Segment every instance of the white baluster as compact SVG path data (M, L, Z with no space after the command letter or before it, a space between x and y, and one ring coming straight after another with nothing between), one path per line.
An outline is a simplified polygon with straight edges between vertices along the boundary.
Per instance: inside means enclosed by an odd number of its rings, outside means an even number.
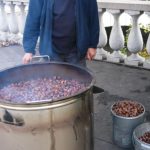
M8 37L9 27L8 28L8 23L6 19L7 18L6 15L5 9L5 5L1 0L0 3L0 32L1 32L0 36L0 40L3 41L7 41Z
M144 68L150 69L150 58L146 59L146 60L143 65ZM149 35L146 46L147 51L150 56L150 33ZM149 17L150 19L150 12L146 12L146 13Z
M95 58L97 60L101 60L106 59L109 54L109 52L105 51L104 48L106 46L107 42L107 36L106 31L104 26L103 17L103 16L105 12L105 10L101 9L99 9L99 19L100 29L99 42L96 55Z
M126 56L119 51L124 47L124 37L122 29L120 25L119 18L120 20L121 11L119 10L108 10L109 12L113 14L114 18L114 24L111 31L109 42L110 46L114 51L112 54L111 53L107 59L108 61L120 63L119 62L125 61L124 60Z
M143 40L139 25L138 24L138 20L141 14L139 13L141 12L135 11L128 11L126 12L132 16L132 19L133 21L131 30L129 34L127 45L128 49L132 54L128 57L126 58L125 62L127 65L131 65L138 66L140 64L142 64L145 59L143 57L139 56L138 52L140 52L143 48Z
M7 4L10 8L11 13L7 16L8 20L8 21L10 32L11 33L10 36L9 40L16 43L19 39L18 34L19 31L17 19L15 9L15 4L12 2L6 2Z
M19 42L22 46L22 41L24 29L26 17L26 13L25 10L26 4L22 2L15 2L15 3L19 8L20 11L17 17L18 19L19 34L20 39Z
M150 56L150 33L149 35L146 46L147 51Z

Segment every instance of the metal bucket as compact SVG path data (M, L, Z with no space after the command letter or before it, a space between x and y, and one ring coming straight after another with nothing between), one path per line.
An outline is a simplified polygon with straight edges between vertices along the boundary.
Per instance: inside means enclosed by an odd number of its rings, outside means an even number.
M111 109L113 125L113 139L114 143L120 147L125 148L131 148L133 147L132 142L132 138L133 130L140 124L144 122L145 109L143 105L141 104L143 106L144 110L144 112L138 116L136 117L125 117L119 116L114 113L112 109L113 108L113 104L111 108Z
M142 140L137 139L142 136L142 134L143 136L145 132L150 132L150 123L144 123L142 124L137 127L136 128L133 133L133 142L135 150L150 150L150 144L148 144L144 142L140 141Z
M0 150L93 150L93 89L96 92L103 92L103 89L93 88L93 77L90 72L84 69L71 65L63 63L64 64L54 63L48 63L44 64L35 64L23 66L19 66L5 70L0 72L0 86L18 81L21 81L27 79L46 76L60 75L66 78L72 78L77 79L82 81L87 80L90 82L86 90L69 97L52 102L47 101L28 103L18 104L12 103L0 102Z

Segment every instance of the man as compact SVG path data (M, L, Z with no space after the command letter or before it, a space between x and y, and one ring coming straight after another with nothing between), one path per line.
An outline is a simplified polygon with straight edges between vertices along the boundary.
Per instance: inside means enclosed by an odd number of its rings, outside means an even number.
M23 58L23 64L29 63L35 53L35 49L38 37L40 37L39 53L42 55L50 55L51 60L72 63L81 65L85 60L85 56L89 60L93 59L96 53L96 48L98 43L99 35L99 30L98 11L97 4L96 0L30 0L28 13L24 32L23 43L25 54Z

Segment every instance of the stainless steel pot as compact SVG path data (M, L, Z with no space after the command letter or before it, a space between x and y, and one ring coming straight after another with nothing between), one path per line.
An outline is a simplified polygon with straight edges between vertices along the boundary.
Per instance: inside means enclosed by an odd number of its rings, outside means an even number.
M10 102L6 102L2 101L0 104L0 144L1 150L66 150L93 150L93 89L97 92L103 92L103 89L97 88L93 86L94 82L93 74L87 70L73 65L62 63L45 63L43 64L32 64L11 68L0 72L0 86L2 87L8 84L19 81L33 79L41 77L47 77L59 75L65 78L72 78L87 82L88 80L88 84L86 90L71 97L67 97L63 99L59 99L55 102L49 102L48 100L40 102L24 103L17 104Z

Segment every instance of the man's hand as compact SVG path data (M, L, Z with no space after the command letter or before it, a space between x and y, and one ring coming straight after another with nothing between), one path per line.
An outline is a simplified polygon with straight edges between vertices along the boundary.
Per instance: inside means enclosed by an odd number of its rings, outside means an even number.
M25 53L24 57L23 58L23 64L28 64L32 59L33 54L31 53Z
M95 56L96 54L96 49L94 48L89 48L87 52L86 58L91 61L91 59L92 61Z

